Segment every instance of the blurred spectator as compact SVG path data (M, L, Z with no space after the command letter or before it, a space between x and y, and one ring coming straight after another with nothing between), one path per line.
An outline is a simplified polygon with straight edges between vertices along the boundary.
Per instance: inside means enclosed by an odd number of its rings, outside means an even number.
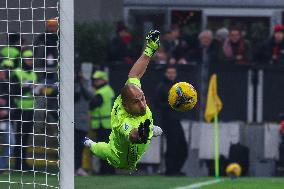
M261 47L257 57L259 57L258 61L261 63L268 64L280 64L284 65L284 25L280 24L277 24L274 28L274 33L272 37L267 41L264 44L262 48Z
M224 58L223 55L223 48L225 41L227 41L228 40L229 32L227 28L221 28L217 30L215 34L215 37L217 45L218 52L216 53L218 53L217 57L216 62L218 62L218 64L222 64L223 62L222 58L223 59ZM214 67L213 70L214 72L217 71Z
M155 64L167 64L167 62L168 56L164 50L164 48L162 47L160 48L159 48L153 57L153 62L154 60Z
M168 92L171 87L176 81L177 75L177 71L175 67L171 66L166 68L164 80L158 85L156 96L156 104L157 108L161 111L161 116L162 124L161 126L165 134L166 138L166 145L167 147L165 159L166 161L166 170L165 174L168 175L176 176L185 174L180 171L187 157L187 144L185 138L183 129L180 122L180 118L178 113L169 107L168 102Z
M121 22L119 22L116 29L116 35L114 39L113 38L111 42L109 45L109 57L112 62L116 63L133 64L134 62L135 53L132 42L133 38L132 34L131 34L126 26Z
M168 61L168 64L171 65L175 65L177 62L175 58L171 57L170 57Z
M200 120L203 120L204 110L205 112L206 100L207 90L209 79L209 77L210 73L215 71L215 67L218 62L218 46L217 42L213 38L213 34L211 30L204 30L198 35L199 41L198 56L198 60L200 64L201 77L200 78L200 93L199 91L200 99L200 110L199 114Z
M0 62L0 66L2 66L2 68L9 69L14 69L18 67L19 65L21 48L20 44L24 43L23 42L23 40L20 35L21 34L13 33L9 33L8 36L7 40L8 42L8 46L2 48L0 54L1 59Z
M1 144L4 144L2 153L0 153L0 174L9 168L9 157L13 157L13 151L15 143L15 138L13 134L11 133L14 133L12 125L10 124L9 117L9 112L10 114L9 108L10 104L9 95L9 72L6 70L1 70L3 68L0 68L0 137L2 140Z
M219 43L223 45L224 42L228 39L229 33L228 29L226 28L221 28L216 31L216 36L215 34L216 39Z
M176 25L175 25L171 27L171 29L164 34L161 41L161 45L164 49L166 53L170 56L173 56L173 53L176 47L179 45L180 41L180 28Z
M91 118L91 128L96 132L97 136L97 141L104 142L108 142L108 138L111 132L111 121L110 116L112 107L114 100L114 92L110 85L108 83L108 76L106 72L97 70L93 75L93 86L95 90L94 89L95 92L93 97L90 102ZM106 161L102 160L100 160L100 174L114 174L115 172L114 168L107 163Z
M34 45L35 59L35 63L34 67L36 70L47 71L43 74L39 74L39 78L40 82L47 85L42 89L42 94L48 98L44 99L46 105L42 108L49 110L46 117L48 123L58 123L58 111L57 113L58 107L58 69L59 49L58 51L59 45L58 22L57 18L51 18L46 21L46 32L38 36L35 41Z
M252 57L251 46L249 42L242 37L242 33L240 29L236 27L232 27L231 29L230 27L229 37L225 42L223 48L223 50L225 62L238 65L247 65L251 64Z
M86 176L88 175L86 171L82 168L82 159L84 146L82 142L84 138L85 137L86 137L89 130L89 118L88 114L89 110L89 102L93 96L93 94L90 81L86 79L82 76L81 72L77 72L75 76L74 91L74 113L75 125L74 123L75 128L74 137L75 141L74 147L75 145L75 175L78 176Z
M17 122L17 129L16 140L15 155L16 159L15 164L15 168L18 170L31 170L26 161L27 159L27 153L28 139L33 130L34 117L34 113L35 101L33 97L34 93L34 85L37 81L37 76L33 70L33 52L30 50L26 50L22 52L22 59L21 67L16 69L11 79L10 88L10 96L14 101L16 107L12 107L15 111L12 115L11 120Z
M178 44L173 51L173 57L177 60L177 64L188 64L188 62L190 59L188 50L188 46L187 42L183 39L181 39Z
M52 18L46 21L46 32L38 36L37 40L36 38L34 45L36 62L35 68L46 68L48 72L49 71L55 71L57 70L59 54L58 49L59 42L58 29L58 22L57 18ZM52 74L49 74L48 78L51 79L55 79L56 75Z
M218 63L219 60L218 59L219 51L218 46L218 42L213 38L213 34L211 30L205 30L201 32L198 37L200 46L199 47L199 51L198 56L199 62L206 65L211 68Z

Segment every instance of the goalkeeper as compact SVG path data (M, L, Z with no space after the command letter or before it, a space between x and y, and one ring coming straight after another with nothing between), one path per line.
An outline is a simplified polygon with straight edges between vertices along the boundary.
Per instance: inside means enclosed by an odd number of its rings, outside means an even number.
M92 153L102 159L106 160L108 163L117 168L135 170L137 163L149 146L152 137L160 136L162 132L161 128L153 125L152 113L146 103L145 97L141 87L140 79L145 72L150 59L159 47L160 43L160 32L156 30L155 31L151 30L146 37L146 47L143 53L129 72L128 79L124 87L122 88L121 93L117 98L114 103L111 114L111 121L112 131L109 137L109 143L99 142L95 142L85 137L84 144L89 147Z

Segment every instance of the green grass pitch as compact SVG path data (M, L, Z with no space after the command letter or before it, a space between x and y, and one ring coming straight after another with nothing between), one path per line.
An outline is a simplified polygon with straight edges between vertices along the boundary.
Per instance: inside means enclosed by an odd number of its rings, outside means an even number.
M175 177L153 176L91 176L87 177L75 177L75 189L173 189L177 187L187 186L196 183L204 182L209 180L213 180L215 178L205 177ZM215 184L199 187L202 189L284 189L284 178L242 178L233 180L225 178L220 182ZM24 185L22 188L22 184L11 184L10 189L34 189L34 185ZM2 181L7 179L7 175L0 175L0 187L2 189L9 189L9 185L1 182ZM28 175L23 178L23 182L28 182L33 181L33 175ZM48 183L52 185L56 185L58 179L54 178L48 178ZM41 183L45 183L45 178L43 177L36 178L36 182ZM12 180L16 181L20 181L21 179L20 175L16 175L18 176L13 176ZM35 188L38 189L46 189L45 186L36 185Z

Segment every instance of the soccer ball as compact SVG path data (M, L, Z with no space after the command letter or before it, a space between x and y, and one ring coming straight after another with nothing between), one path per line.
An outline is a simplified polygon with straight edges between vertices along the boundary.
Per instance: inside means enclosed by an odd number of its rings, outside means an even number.
M226 172L227 176L230 176L232 178L236 178L240 176L241 174L241 170L242 172L241 166L237 163L230 163L226 168Z
M168 99L169 105L175 110L180 112L184 112L190 110L194 107L197 102L197 93L193 86L190 84L186 82L178 82L172 86L169 92Z

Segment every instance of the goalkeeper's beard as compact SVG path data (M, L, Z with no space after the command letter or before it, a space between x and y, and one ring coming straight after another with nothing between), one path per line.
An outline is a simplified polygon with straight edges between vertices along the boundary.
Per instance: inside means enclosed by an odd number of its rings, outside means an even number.
M129 112L128 113L134 116L144 116L146 113L146 106L145 108L141 108L138 110L133 111Z

